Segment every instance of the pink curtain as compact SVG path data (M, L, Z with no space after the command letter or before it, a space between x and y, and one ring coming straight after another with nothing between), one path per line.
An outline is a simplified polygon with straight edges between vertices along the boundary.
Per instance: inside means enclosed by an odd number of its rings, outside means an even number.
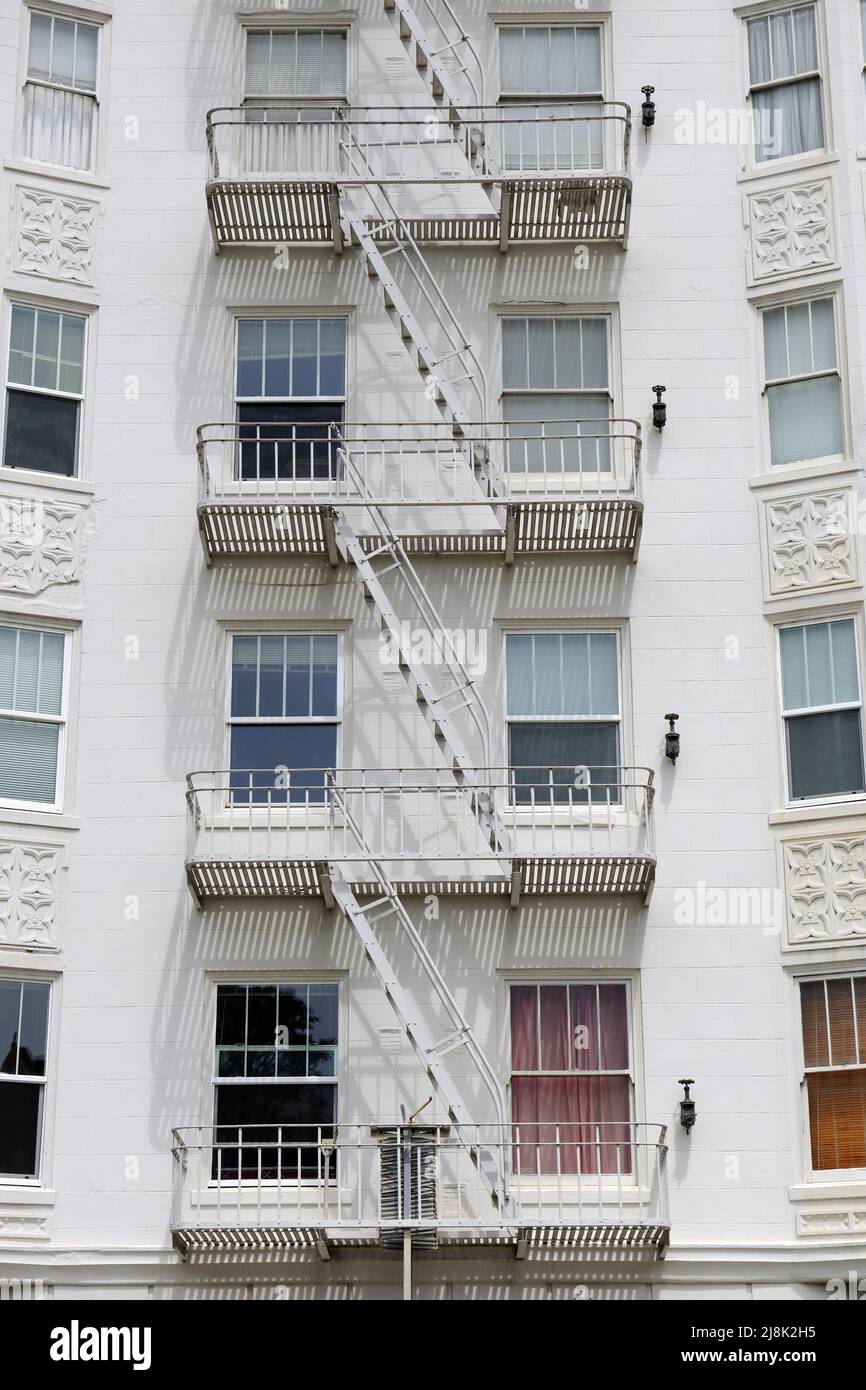
M512 990L512 1070L516 1072L538 1070L541 1075L512 1077L512 1120L520 1129L512 1160L521 1174L630 1174L633 1168L630 1135L630 1085L628 1076L579 1075L583 1072L628 1067L628 1017L625 985L519 986ZM544 1075L544 1070L578 1073L564 1076ZM571 1007L572 1044L568 1036L569 1002ZM535 1063L540 1030L540 1067Z

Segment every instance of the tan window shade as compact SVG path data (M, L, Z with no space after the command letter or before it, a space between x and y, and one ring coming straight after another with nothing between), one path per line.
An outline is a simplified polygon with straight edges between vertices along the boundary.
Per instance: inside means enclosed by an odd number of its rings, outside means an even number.
M808 1076L808 1085L812 1165L815 1170L830 1170L866 1167L866 1070L814 1073Z

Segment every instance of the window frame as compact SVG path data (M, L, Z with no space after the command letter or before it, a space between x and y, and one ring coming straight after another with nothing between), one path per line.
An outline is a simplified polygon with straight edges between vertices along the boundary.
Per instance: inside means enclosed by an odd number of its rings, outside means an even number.
M344 631L340 628L307 624L302 627L251 623L247 626L228 625L225 629L223 724L222 749L225 769L231 771L231 731L236 725L253 726L314 725L327 724L336 726L335 768L343 766L344 746L343 733L346 709ZM275 717L231 717L231 707L234 637L326 636L335 638L337 647L336 689L337 716ZM294 803L287 798L286 803L257 802L234 802L227 786L225 796L225 809L228 814L242 813L245 819L258 816L266 818L277 815L309 817L327 812L327 803L308 803L304 800Z
M81 183L94 183L99 179L104 163L104 136L102 111L105 103L106 78L111 66L108 51L111 15L103 8L96 9L85 3L68 5L50 0L26 0L19 68L18 104L16 123L16 147L26 167L38 171L56 171L58 177ZM94 104L92 127L91 160L87 168L54 164L39 160L26 153L24 139L24 115L26 103L26 87L29 82L57 91L92 97ZM92 92L29 76L31 29L31 17L34 12L74 23L89 25L97 29L97 54L95 84Z
M84 450L88 380L92 347L92 314L86 306L63 301L55 303L43 298L31 298L12 292L5 296L5 346L2 447L0 454L0 472L10 479L17 478L29 481L46 480L49 485L62 487L82 481L82 461ZM84 336L82 358L82 385L80 394L11 382L9 377L12 342L13 311L17 308L27 310L37 315L44 312L82 319L84 327ZM6 464L6 439L9 416L9 394L10 390L57 399L78 401L78 410L75 445L75 468L71 474L60 474L32 468L12 468Z
M568 967L542 969L510 970L500 974L497 988L498 1006L502 1023L500 1030L500 1074L504 1076L508 1119L512 1124L512 1060L511 991L515 985L551 985L566 986L596 984L625 984L626 990L630 1072L630 1110L632 1127L644 1124L646 1088L643 1052L641 977L639 969L587 969ZM645 1148L638 1148L638 1158L634 1172L623 1179L618 1186L615 1174L601 1174L600 1191L611 1185L629 1194L648 1189L653 1177ZM537 1175L534 1180L540 1188L558 1182L554 1175ZM588 1191L598 1174L581 1176L580 1189ZM562 1178L558 1183L564 1190L570 1185L568 1178Z
M510 726L512 722L528 724L569 723L616 723L620 767L626 766L625 751L625 732L623 641L623 628L616 623L600 622L596 625L563 626L560 622L547 627L529 623L525 626L502 625L502 696L504 743L503 767L510 772ZM540 717L530 716L510 716L508 712L507 655L508 638L515 635L528 636L536 635L549 636L606 634L615 636L617 659L617 687L619 716L575 716L565 715ZM579 808L583 813L601 815L606 812L607 802L594 802L590 800L585 807ZM523 815L533 816L533 807L516 803L513 813L518 819ZM569 806L552 807L553 816L569 814ZM621 809L621 803L611 803L614 810Z
M330 19L328 14L301 16L287 12L281 20L278 12L272 11L267 15L256 16L244 15L240 26L238 91L240 95L239 103L243 108L255 109L257 103L279 105L327 107L337 104L342 106L351 105L352 76L353 72L352 49L353 24L346 17ZM342 93L265 95L248 95L246 88L248 35L259 33L299 33L305 31L331 32L338 31L345 35L345 89Z
M755 141L751 139L746 149L744 171L756 175L794 169L799 165L826 161L833 153L833 137L828 87L829 69L823 6L821 0L772 0L735 10L741 21L741 36L745 82L745 103L754 121L753 91L771 90L775 87L794 84L817 77L819 85L824 142L822 146L793 155L767 160L756 160ZM817 70L765 83L752 84L748 34L748 22L783 12L807 8L814 8L817 53L819 66Z
M54 976L27 972L12 967L0 969L0 983L43 984L48 988L45 1037L45 1068L41 1077L21 1077L0 1072L0 1080L17 1084L39 1085L40 1090L35 1147L36 1159L34 1175L0 1174L0 1200L4 1190L20 1188L45 1188L50 1155L48 1145L52 1135L52 1119L48 1105L48 1086L54 1084L53 1057L53 1040L56 1029L56 1017L58 982Z
M826 286L818 284L804 287L798 292L783 292L756 303L759 322L759 359L761 375L761 395L763 402L764 473L769 477L784 477L786 470L816 468L820 465L845 462L849 458L851 450L847 377L847 361L845 338L842 328L844 317L844 305L839 286L834 283ZM838 376L841 420L842 452L776 464L772 463L772 441L769 406L769 387L814 380L833 375ZM780 309L786 309L828 298L832 303L837 367L791 377L768 379L766 373L766 354L764 320L765 313Z
M861 757L866 771L866 728L863 669L864 645L860 622L855 611L832 611L810 610L807 616L787 615L775 624L775 653L780 729L780 740L785 808L793 810L822 805L844 805L863 800L866 795L866 791L794 799L791 795L791 780L786 721L797 716L834 712L857 707L860 712ZM860 696L859 703L845 702L841 705L809 707L803 710L785 710L782 679L781 634L783 630L851 620L854 633L856 665Z
M808 1075L813 1072L866 1071L866 1064L844 1064L839 1067L806 1068L805 1043L802 1021L801 985L820 983L825 985L825 1002L827 983L844 979L851 980L858 977L866 977L866 962L859 963L849 962L835 967L829 964L806 971L794 977L796 1018L797 1050L799 1073L798 1089L800 1101L801 1128L805 1174L807 1181L812 1183L859 1182L866 1180L866 1166L837 1169L817 1169L813 1165L811 1138L811 1119L808 1090Z
M58 727L57 759L54 803L32 802L0 796L0 810L44 814L57 814L63 812L67 783L67 764L70 736L70 700L72 653L72 629L24 615L0 614L0 627L16 630L21 629L55 634L63 637L63 672L61 686L61 713L57 716L0 709L0 718L9 718L28 722L49 723Z

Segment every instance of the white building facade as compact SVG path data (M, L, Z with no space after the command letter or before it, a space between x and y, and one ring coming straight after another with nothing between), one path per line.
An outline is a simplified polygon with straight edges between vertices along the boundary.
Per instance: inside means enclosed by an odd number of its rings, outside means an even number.
M866 134L862 0L747 5L361 0L356 4L1 0L3 449L0 494L0 1276L60 1298L817 1299L866 1275L866 807L864 699Z

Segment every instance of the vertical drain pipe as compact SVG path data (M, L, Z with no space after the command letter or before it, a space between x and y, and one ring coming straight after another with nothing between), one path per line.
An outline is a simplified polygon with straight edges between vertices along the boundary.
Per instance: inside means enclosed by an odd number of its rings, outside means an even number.
M407 1210L411 1205L412 1183L412 1148L411 1139L408 1146L405 1141L405 1130L398 1130L399 1142L402 1149L401 1162L403 1191L402 1214L404 1222L411 1213ZM412 1301L412 1228L407 1226L403 1231L403 1301Z
M403 1236L403 1301L412 1301L413 1296L412 1283L412 1229L404 1229Z

